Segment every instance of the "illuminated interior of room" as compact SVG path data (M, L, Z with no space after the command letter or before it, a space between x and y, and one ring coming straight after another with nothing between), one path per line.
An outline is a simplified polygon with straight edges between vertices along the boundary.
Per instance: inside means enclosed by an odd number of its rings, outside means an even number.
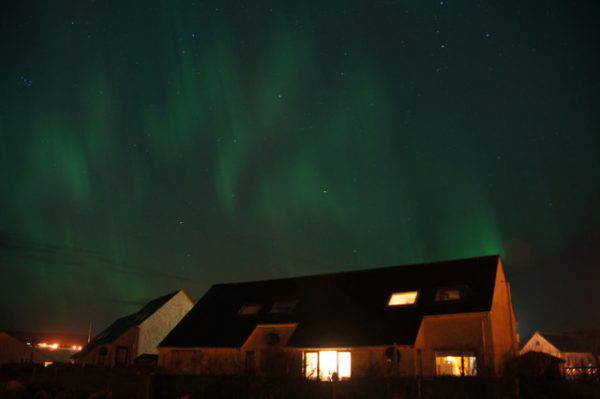
M329 351L310 352L306 352L304 356L305 376L310 379L319 379L323 381L332 381L335 372L339 379L343 379L350 378L351 374L351 353L348 351L343 351L327 350Z
M476 356L458 356L436 356L436 367L437 375L464 376L473 376L477 375L477 371Z
M415 304L418 296L418 291L409 291L407 292L398 292L392 293L388 302L388 306L403 306Z

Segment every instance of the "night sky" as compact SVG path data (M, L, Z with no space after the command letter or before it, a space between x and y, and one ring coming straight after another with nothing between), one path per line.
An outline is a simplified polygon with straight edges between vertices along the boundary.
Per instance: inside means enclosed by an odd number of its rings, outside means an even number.
M115 318L136 310L145 301L183 287L197 299L213 283L292 276L501 253L507 268L522 336L536 329L563 330L594 327L600 318L600 109L600 1L424 1L418 0L287 2L122 1L7 1L0 15L0 274L0 328L58 331L86 331L88 320L93 318L97 331Z

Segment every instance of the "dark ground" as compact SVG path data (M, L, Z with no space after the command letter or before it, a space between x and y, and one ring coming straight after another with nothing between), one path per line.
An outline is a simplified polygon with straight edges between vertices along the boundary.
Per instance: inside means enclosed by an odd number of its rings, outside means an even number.
M536 398L600 398L600 382L596 380L569 381L560 379L548 380L537 379L519 380L517 389L515 379L453 378L440 378L419 380L412 378L381 378L361 379L355 378L350 381L336 384L306 381L300 378L260 378L192 376L169 376L138 369L108 370L67 366L58 366L45 368L26 366L3 366L0 370L0 398L124 398L129 399L186 398L258 398L281 399L310 398L321 399L388 398L392 399L417 398L425 399L444 398L517 398L521 399Z

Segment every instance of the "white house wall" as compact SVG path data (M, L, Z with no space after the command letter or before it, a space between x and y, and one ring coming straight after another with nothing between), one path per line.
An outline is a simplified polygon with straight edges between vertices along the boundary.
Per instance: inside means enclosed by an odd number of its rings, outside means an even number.
M523 354L530 351L547 353L548 354L559 358L563 357L561 352L553 345L548 341L540 334L537 331L523 347L519 353Z
M178 293L146 320L139 325L139 336L137 356L144 354L158 354L157 346L165 337L193 307L194 303L184 291L179 291Z

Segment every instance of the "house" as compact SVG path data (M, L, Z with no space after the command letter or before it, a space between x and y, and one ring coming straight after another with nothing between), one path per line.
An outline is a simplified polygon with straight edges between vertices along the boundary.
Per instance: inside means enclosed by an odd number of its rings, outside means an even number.
M446 375L500 375L506 361L518 353L517 327L509 288L499 255L476 258L283 279L214 285L159 345L159 366L172 373L217 374L289 374L324 380L374 375L418 375L423 376Z
M17 336L10 331L2 330L0 333L0 364L38 362L42 361L41 356L29 342L29 346L27 341L23 341Z
M95 337L79 352L72 357L78 364L89 364L105 366L126 365L132 364L139 356L146 358L150 355L157 356L157 345L185 315L193 307L194 303L190 296L185 291L181 290L150 301L137 312L118 319Z
M48 364L56 362L67 362L72 355L82 348L82 346L85 341L85 337L73 334L57 333L48 333L30 332L7 330L0 330L0 364L15 363L31 363Z
M564 374L568 377L575 377L585 375L592 375L597 373L600 362L600 330L594 331L562 332L557 333L545 332L535 332L532 336L523 346L521 350L521 354L529 352L543 352L564 360L563 367Z

